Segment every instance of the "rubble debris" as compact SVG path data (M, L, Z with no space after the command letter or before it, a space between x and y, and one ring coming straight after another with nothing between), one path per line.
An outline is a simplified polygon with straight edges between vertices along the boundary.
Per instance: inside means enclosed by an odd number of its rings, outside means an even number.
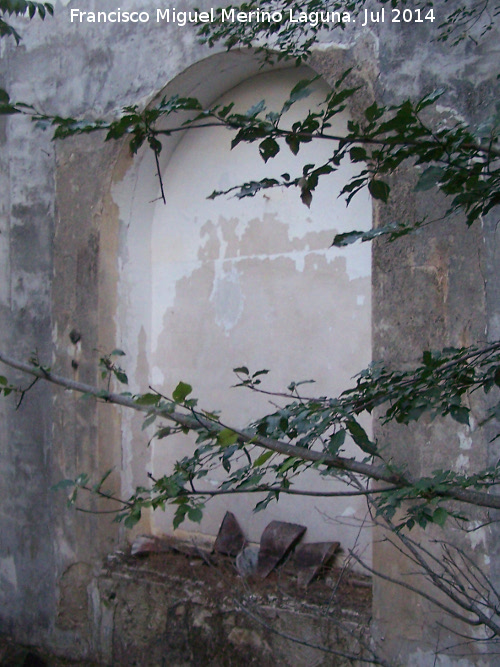
M201 558L206 564L212 564L210 554L213 550L213 546L193 539L189 541L167 536L163 537L148 535L139 535L134 540L131 546L131 556L146 556L150 554L172 552L177 552L189 557Z
M304 588L308 586L314 578L318 576L323 568L331 561L335 554L340 548L340 542L320 542L316 543L309 543L301 545L297 550L294 557L293 567L298 571L297 578L298 585Z
M234 514L227 511L222 521L214 546L215 552L235 557L242 551L246 544L246 538Z
M252 576L256 573L257 569L259 553L259 548L252 546L247 546L236 556L235 566L239 575L244 578Z
M271 654L271 650L268 643L256 631L245 628L238 627L234 627L228 635L228 642L246 651L251 650L252 654L263 652L267 654Z
M262 533L258 558L257 573L259 577L266 578L270 573L286 556L302 537L306 530L306 527L301 525L278 521L272 521L265 529Z

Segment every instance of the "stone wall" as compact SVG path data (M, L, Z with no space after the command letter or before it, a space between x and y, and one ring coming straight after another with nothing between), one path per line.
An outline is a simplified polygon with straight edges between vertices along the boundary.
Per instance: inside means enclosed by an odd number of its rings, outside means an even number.
M157 185L151 177L136 190L145 193L124 212L124 191L132 179L146 179L148 155L144 153L132 161L124 145L104 144L98 135L53 143L50 134L19 117L0 118L1 164L0 245L0 336L6 352L25 360L35 351L40 360L65 375L96 383L98 355L120 345L130 311L138 318L141 312L124 310L123 261L131 246L130 219L151 223L148 204L157 194ZM125 602L112 624L95 616L95 626L81 610L89 590L95 597L98 610L106 591L137 586L136 600L150 593L150 584L100 573L100 559L127 539L116 526L98 516L67 511L64 498L48 490L58 480L85 470L95 473L116 465L114 484L124 493L145 478L149 454L134 448L140 428L108 406L82 405L80 399L38 383L16 412L12 402L1 402L0 450L2 511L0 517L0 630L19 641L54 647L61 653L115 656L139 650L98 633L126 631ZM46 113L101 116L130 103L147 104L174 81L183 90L215 98L257 71L255 59L237 52L223 61L208 57L213 53L196 42L194 31L176 25L78 24L69 22L74 1L55 3L55 19L18 23L24 39L19 47L2 39L0 85L8 90L12 98L30 102ZM373 357L396 365L415 362L421 349L498 338L498 263L496 219L466 232L463 222L432 226L393 245L377 244L373 258ZM498 34L493 30L477 48L470 40L452 49L431 41L433 27L386 23L327 34L309 64L329 83L348 65L367 87L349 111L354 116L368 98L391 104L447 86L439 111L443 118L478 121L492 109L499 83L493 78L498 58ZM448 423L435 422L415 428L377 431L397 460L410 462L416 474L432 470L444 459L456 467L497 459L495 444L488 445L475 433ZM387 654L401 664L429 665L437 642L448 638L427 635L428 608L404 592L381 581L375 588L375 637L387 644ZM405 169L394 178L392 206L373 211L376 223L444 212L445 204L437 195L414 195L415 170ZM466 545L486 568L491 557L492 576L498 577L495 534L484 532ZM398 557L377 542L374 553L374 567L401 572L405 567ZM173 611L176 620L201 633L205 620L192 600L182 613ZM136 366L128 370L139 384L150 380L138 355L131 354ZM124 0L122 10L137 7L155 12L153 1ZM176 606L164 598L173 584L155 589L163 609ZM179 663L196 664L194 657L179 646ZM99 10L115 9L115 2L100 0ZM166 165L175 148L174 144L162 155ZM479 656L460 664L483 664ZM478 402L476 412L480 419L485 407ZM140 529L151 529L149 517Z

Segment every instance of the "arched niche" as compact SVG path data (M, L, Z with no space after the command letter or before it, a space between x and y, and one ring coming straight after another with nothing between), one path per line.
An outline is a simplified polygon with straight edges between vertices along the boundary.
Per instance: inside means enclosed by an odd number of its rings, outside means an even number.
M270 369L265 388L282 391L291 381L316 380L303 391L317 395L334 395L349 385L353 375L371 360L371 290L369 246L360 245L341 250L330 248L334 233L371 226L371 205L367 195L358 195L348 209L338 195L341 186L357 168L349 163L319 184L309 210L301 203L297 189L271 190L242 201L226 197L208 200L209 193L247 181L286 172L296 175L305 163L322 164L331 155L331 142L315 142L302 147L297 158L284 145L279 156L264 166L256 145L240 145L230 152L231 133L221 128L205 128L174 135L162 152L162 172L167 204L161 202L153 157L144 151L134 163L123 162L112 194L121 214L120 273L116 319L120 346L127 352L130 374L138 384L131 389L144 390L148 383L169 394L180 379L191 384L204 409L221 409L223 421L240 427L272 408L266 397L230 387L236 382L232 369L243 364L253 370ZM358 536L366 511L363 501L350 498L325 499L287 496L261 513L254 513L255 495L219 498L209 503L201 526L186 523L184 527L215 535L226 510L234 511L249 539L258 540L263 529L273 518L307 525L306 540L339 540L345 548L369 549L369 535ZM168 87L170 92L198 95L205 103L234 101L236 110L243 111L265 98L267 110L279 110L297 81L315 74L309 70L292 68L260 73L253 58L240 54L225 54L196 65ZM147 470L159 477L192 448L192 440L183 436L155 442L146 450L147 437L136 420L125 414L122 424L123 493L130 493L134 485L143 482ZM291 108L288 124L324 99L329 87L318 80L311 95ZM343 482L322 479L313 471L301 475L297 488L334 490L343 488ZM172 510L149 516L151 530L159 533L172 531ZM335 117L332 132L345 128L348 115ZM216 471L205 479L211 489L224 477Z

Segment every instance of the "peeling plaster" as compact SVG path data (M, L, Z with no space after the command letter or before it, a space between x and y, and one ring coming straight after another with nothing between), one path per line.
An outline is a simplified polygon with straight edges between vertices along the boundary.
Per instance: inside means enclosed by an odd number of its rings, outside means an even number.
M152 382L154 385L159 384L157 385L161 385L165 382L165 377L163 371L158 366L154 366L152 369Z
M472 446L472 439L470 435L466 432L459 430L457 434L459 439L459 443L460 449L465 450L470 450Z
M212 190L226 188L254 177L262 171L262 163L253 146L240 146L228 152L228 133L214 128L188 132L177 142L163 168L167 205L157 202L131 216L126 199L151 201L153 167L145 154L130 166L113 195L122 212L121 301L118 325L124 348L134 359L139 356L138 325L145 325L148 343L144 362L151 370L155 387L169 394L179 379L190 383L205 409L220 409L241 424L256 416L257 403L228 391L234 380L232 368L243 363L254 369L271 367L275 386L286 386L291 381L315 377L319 393L335 393L344 389L354 373L370 361L371 257L369 244L358 244L343 249L329 248L335 234L347 230L355 220L357 229L371 227L371 203L367 193L355 198L349 208L336 196L346 174L335 174L328 184L318 185L310 210L299 203L297 192L272 190L242 202L229 198L205 199ZM285 70L273 75L261 75L231 91L218 102L235 98L243 111L264 96L269 108L282 105L296 81L310 72ZM298 516L295 503L285 499L269 510L268 518L296 520L307 516L311 539L319 539L325 532L324 519L315 509L322 504L302 499ZM172 439L168 448L154 444L147 450L152 459L144 465L156 476L163 474L175 459L185 454L186 439ZM123 488L127 492L134 478L134 433L132 425L123 420ZM252 515L249 499L237 498L233 503L251 536L259 537L265 517ZM266 171L293 173L297 166L293 156L285 146L280 157L266 165ZM209 533L217 530L223 503L214 500L201 528ZM322 161L332 146L304 146L300 161ZM358 527L343 528L342 540L348 549L357 539ZM168 531L172 521L168 507L165 516L153 518L157 530ZM358 515L353 502L339 501L336 514ZM322 84L303 104L309 108L329 90ZM346 116L337 120L345 126ZM300 103L294 112L300 116ZM320 510L327 513L327 502ZM346 162L347 171L355 169Z
M482 522L476 521L471 521L469 529L468 536L472 549L476 549L480 544L485 551L487 547L487 534L486 529L482 526ZM486 563L486 556L485 561Z
M239 274L233 264L228 270L223 268L222 274L216 274L210 299L214 306L215 312L215 321L217 325L223 328L226 335L233 329L242 315L244 304L244 296L241 289L239 278Z
M468 469L469 465L469 457L462 454L460 454L457 459L455 463L455 470L460 471L465 471Z

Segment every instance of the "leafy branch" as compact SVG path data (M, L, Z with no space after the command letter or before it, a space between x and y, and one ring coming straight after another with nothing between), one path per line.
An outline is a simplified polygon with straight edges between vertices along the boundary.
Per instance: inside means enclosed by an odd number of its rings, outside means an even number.
M307 494L293 487L293 479L306 467L313 467L324 477L342 477L349 482L359 478L385 483L382 488L362 493L371 496L379 511L389 518L404 505L407 512L399 526L411 528L417 523L424 527L429 521L443 526L448 516L464 517L446 503L451 500L480 507L500 509L500 497L490 491L500 480L500 465L469 474L440 469L425 477L415 478L408 471L397 469L362 426L358 417L386 405L380 418L407 424L427 413L432 417L448 415L463 425L467 423L469 409L461 403L463 396L479 389L486 392L497 391L500 384L500 342L486 346L455 349L424 353L421 366L407 371L390 371L377 364L360 373L355 387L334 398L303 398L298 391L299 383L291 383L288 393L276 393L276 397L294 399L242 430L223 423L219 416L199 409L190 385L180 381L170 399L155 390L135 396L115 393L68 379L57 375L35 363L26 364L0 354L0 362L44 380L104 401L145 413L145 428L159 420L154 436L161 439L180 432L197 434L196 446L193 453L176 462L172 474L151 480L151 488L138 488L119 516L130 525L138 521L144 508L157 508L169 503L177 505L176 525L186 517L200 521L206 499L223 493L262 492L268 494L255 508L261 509L284 493ZM258 371L251 375L244 366L237 370L241 385L253 391L260 391L260 377L268 371ZM227 477L217 490L204 490L202 481L209 471L221 467L226 471ZM343 449L347 438L352 438L361 456L361 460L346 456ZM121 369L114 375L119 382L125 383L126 376ZM498 404L488 418L498 418ZM359 485L356 491L340 492L347 494L360 494Z
M22 38L12 25L8 23L5 17L28 15L31 20L37 14L43 21L48 13L51 17L54 13L53 4L46 2L35 2L31 0L0 0L0 38L10 36L14 38L18 45Z
M500 111L475 132L462 123L431 122L426 119L443 92L430 94L415 102L408 100L396 106L382 106L375 102L365 109L362 119L348 121L346 131L340 134L331 131L332 119L342 113L358 88L346 85L351 71L347 70L338 80L322 104L289 127L287 113L293 105L310 94L315 80L302 80L292 90L279 111L267 110L264 99L243 113L236 113L232 104L205 108L197 98L165 97L156 105L141 112L136 106L125 107L120 118L113 121L98 120L88 121L43 114L30 105L12 102L5 91L0 91L0 114L9 115L21 114L30 116L39 126L54 128L54 140L97 131L106 131L106 141L121 139L128 135L131 153L135 153L146 143L154 153L163 201L165 196L159 164L163 138L190 128L222 127L232 132L231 149L242 143L258 143L259 154L265 162L277 156L285 146L296 157L302 145L318 140L332 143L332 155L322 164L305 164L299 175L282 174L280 178L264 178L213 192L209 198L230 194L240 199L254 196L260 191L277 187L299 189L302 202L309 207L320 179L337 171L344 160L360 165L360 171L347 182L338 193L348 204L359 191L367 187L372 197L386 203L390 195L390 176L407 161L421 170L415 191L427 191L436 186L451 200L443 219L462 211L466 214L466 221L469 226L500 204L500 148L499 141ZM386 233L393 240L430 220L399 222L365 232L350 231L336 236L332 244L342 246L359 239L367 241ZM165 120L172 115L190 113L189 118L172 127L165 126Z
M200 24L198 34L203 42L212 47L219 42L228 49L245 47L254 49L263 57L264 61L272 63L293 58L299 64L310 57L313 46L326 31L343 30L363 11L365 3L361 0L336 0L330 3L323 0L306 0L302 3L295 0L277 0L271 4L268 0L250 0L239 5L230 5L225 11L253 13L254 20L245 22L225 21L220 10L216 22ZM495 17L500 13L500 5L493 0L479 0L454 6L442 17L443 4L438 4L430 0L421 0L411 3L406 0L380 0L380 4L385 5L390 9L409 7L414 11L420 11L426 23L432 25L438 20L437 26L433 31L432 39L439 42L448 42L454 46L468 37L476 43L493 28ZM288 19L293 16L306 13L309 17L320 17L322 12L337 12L336 20L329 22L311 19L300 24L300 34L298 39L297 24Z

